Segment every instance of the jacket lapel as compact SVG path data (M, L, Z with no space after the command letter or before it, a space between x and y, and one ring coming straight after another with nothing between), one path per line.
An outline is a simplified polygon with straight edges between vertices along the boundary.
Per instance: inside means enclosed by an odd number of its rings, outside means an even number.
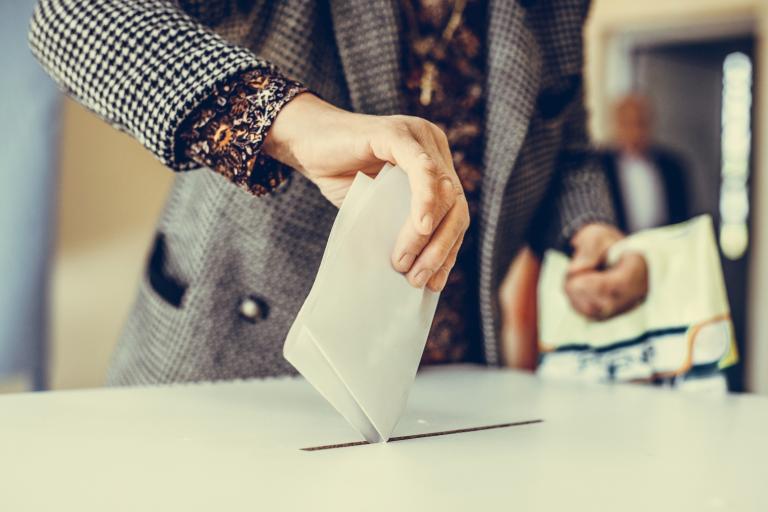
M525 23L526 10L518 2L510 0L491 0L489 8L489 25L487 37L487 77L483 193L480 220L481 244L480 293L481 311L487 360L491 364L498 364L493 278L498 269L493 268L497 226L505 187L525 138L540 84L541 56L535 37ZM382 115L405 113L401 67L400 21L397 0L330 0L335 35L353 109L359 112Z
M499 186L503 186L509 177L525 137L538 93L541 68L541 58L538 45L531 31L524 22L526 11L519 3L506 0L494 0L489 3L489 25L487 37L487 75L485 161L484 187L491 193Z
M331 15L333 20L335 37L348 86L352 107L356 111L370 114L387 115L404 113L404 104L402 92L403 84L401 77L400 21L396 0L331 0Z
M505 269L497 268L497 249L498 223L505 198L504 191L527 133L540 85L541 63L540 49L533 34L525 23L526 10L519 3L506 0L492 0L489 7L489 24L487 38L487 82L483 187L479 221L480 233L479 261L480 307L486 362L491 365L499 365L498 337L499 323L496 285Z
M526 10L516 2L505 0L491 0L489 8L489 28L487 36L487 100L485 158L486 178L484 185L489 192L507 181L525 136L538 91L541 62L538 44L524 21ZM400 20L397 0L330 0L334 31L354 110L379 115L405 113L401 65Z

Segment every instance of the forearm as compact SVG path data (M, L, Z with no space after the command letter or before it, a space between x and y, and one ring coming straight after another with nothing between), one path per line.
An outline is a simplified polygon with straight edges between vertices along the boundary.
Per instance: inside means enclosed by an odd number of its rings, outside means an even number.
M568 248L575 234L584 226L595 223L615 225L615 215L609 189L602 169L590 153L580 156L568 156L573 159L572 167L563 170L561 186L561 191L556 199L556 205L552 221L553 227L550 231L549 245L558 249Z
M581 227L593 223L615 224L615 214L607 180L601 165L593 151L587 131L587 116L581 93L567 108L562 137L562 143L556 161L555 177L546 200L542 204L529 232L529 242L539 254L549 247L568 251L572 238Z
M29 39L33 53L56 82L70 95L115 126L131 134L167 165L178 170L195 166L176 146L177 133L182 122L209 96L216 85L247 69L260 69L274 73L274 67L257 57L247 49L229 43L179 9L175 2L156 0L117 2L106 0L42 0L37 6L32 20Z

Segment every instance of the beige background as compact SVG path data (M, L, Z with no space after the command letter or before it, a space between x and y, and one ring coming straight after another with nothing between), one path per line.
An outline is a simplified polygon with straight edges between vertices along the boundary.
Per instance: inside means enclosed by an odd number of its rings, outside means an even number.
M70 100L66 100L63 111L57 238L52 300L53 315L51 385L56 389L101 386L111 352L135 293L135 287L143 265L153 228L174 175L129 136L114 129Z
M135 141L116 130L67 99L63 110L58 215L58 232L54 265L52 304L53 314L51 382L55 389L100 386L103 381L110 354L133 297L154 224L172 179L172 173L163 167ZM605 85L610 82L606 64L610 57L607 53L611 39L623 31L642 31L667 27L670 31L689 24L708 26L729 20L748 20L760 34L768 28L767 3L761 0L647 0L596 0L587 32L589 103L594 113L592 127L598 139L605 139L608 129L606 105L611 96ZM750 363L752 388L768 392L768 346L760 344L753 347L754 360ZM764 198L768 198L768 179L764 179L766 162L759 153L756 185L758 233L767 214ZM753 273L757 282L768 283L768 266L758 264L768 260L768 235L755 239L753 251ZM752 314L752 339L768 339L768 317ZM768 307L768 289L755 287L752 310L759 311ZM755 146L768 147L768 130L759 129ZM0 383L0 391L18 389L25 385L19 381ZM763 70L768 70L767 53L762 47L758 53ZM768 125L768 115L764 108L760 112L760 127ZM767 81L763 81L758 95L768 99Z

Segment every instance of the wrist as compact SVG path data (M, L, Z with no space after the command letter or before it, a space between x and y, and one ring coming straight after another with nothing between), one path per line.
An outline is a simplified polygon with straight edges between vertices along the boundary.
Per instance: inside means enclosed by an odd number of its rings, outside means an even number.
M302 163L298 148L301 142L312 130L310 123L320 116L327 115L328 111L338 110L310 92L303 92L283 107L277 115L263 143L262 151L270 157L283 163L306 175L306 170Z
M624 238L624 234L617 228L611 224L596 222L592 222L584 225L575 232L571 239L571 245L574 247L578 247L583 242L592 239L598 239L610 240L614 242Z

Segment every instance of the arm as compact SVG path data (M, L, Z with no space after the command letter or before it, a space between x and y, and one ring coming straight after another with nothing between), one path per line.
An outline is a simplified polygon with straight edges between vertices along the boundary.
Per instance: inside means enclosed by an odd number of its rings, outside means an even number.
M269 83L284 82L277 69L248 50L227 42L180 10L171 1L151 0L114 1L104 0L41 0L33 16L30 39L33 52L52 76L70 95L117 127L133 135L168 166L180 170L195 166L190 157L237 177L234 182L258 193L250 173L240 180L241 170L230 168L224 155L195 147L210 140L205 101L242 72L257 70L257 77L270 77ZM329 200L339 206L358 171L374 174L387 162L401 166L408 175L412 192L411 214L404 224L392 256L392 264L415 286L443 289L469 223L467 202L455 171L445 134L431 122L408 116L371 116L343 111L310 94L302 94L287 104L283 87L254 102L253 117L264 117L264 123L238 125L245 141L234 159L249 158L243 169L252 169L259 151L293 168L312 181ZM212 11L202 17L217 18ZM254 93L259 98L259 86Z
M605 174L591 145L587 131L587 112L583 103L583 90L579 89L564 113L563 129L561 146L556 159L555 177L549 191L547 200L543 201L529 232L529 240L533 248L540 254L549 248L570 252L572 239L579 229L591 223L615 225L615 214L608 184Z
M583 93L579 93L564 115L563 141L558 158L557 178L550 192L550 201L546 201L537 218L539 225L534 225L533 233L540 231L544 235L534 240L535 247L540 251L549 247L572 251L572 258L565 284L565 290L574 309L586 316L595 319L604 319L630 310L644 299L648 291L646 262L641 255L628 253L613 267L603 269L609 248L624 236L615 226L615 215L610 188L602 167L590 145L586 124L586 110L583 104Z
M29 40L33 53L47 71L65 92L118 128L131 134L168 166L178 170L197 166L176 147L176 136L181 124L212 92L216 85L248 69L256 69L268 74L278 74L274 67L245 48L230 44L178 8L174 2L158 0L113 1L107 0L42 0L36 7L31 23Z

